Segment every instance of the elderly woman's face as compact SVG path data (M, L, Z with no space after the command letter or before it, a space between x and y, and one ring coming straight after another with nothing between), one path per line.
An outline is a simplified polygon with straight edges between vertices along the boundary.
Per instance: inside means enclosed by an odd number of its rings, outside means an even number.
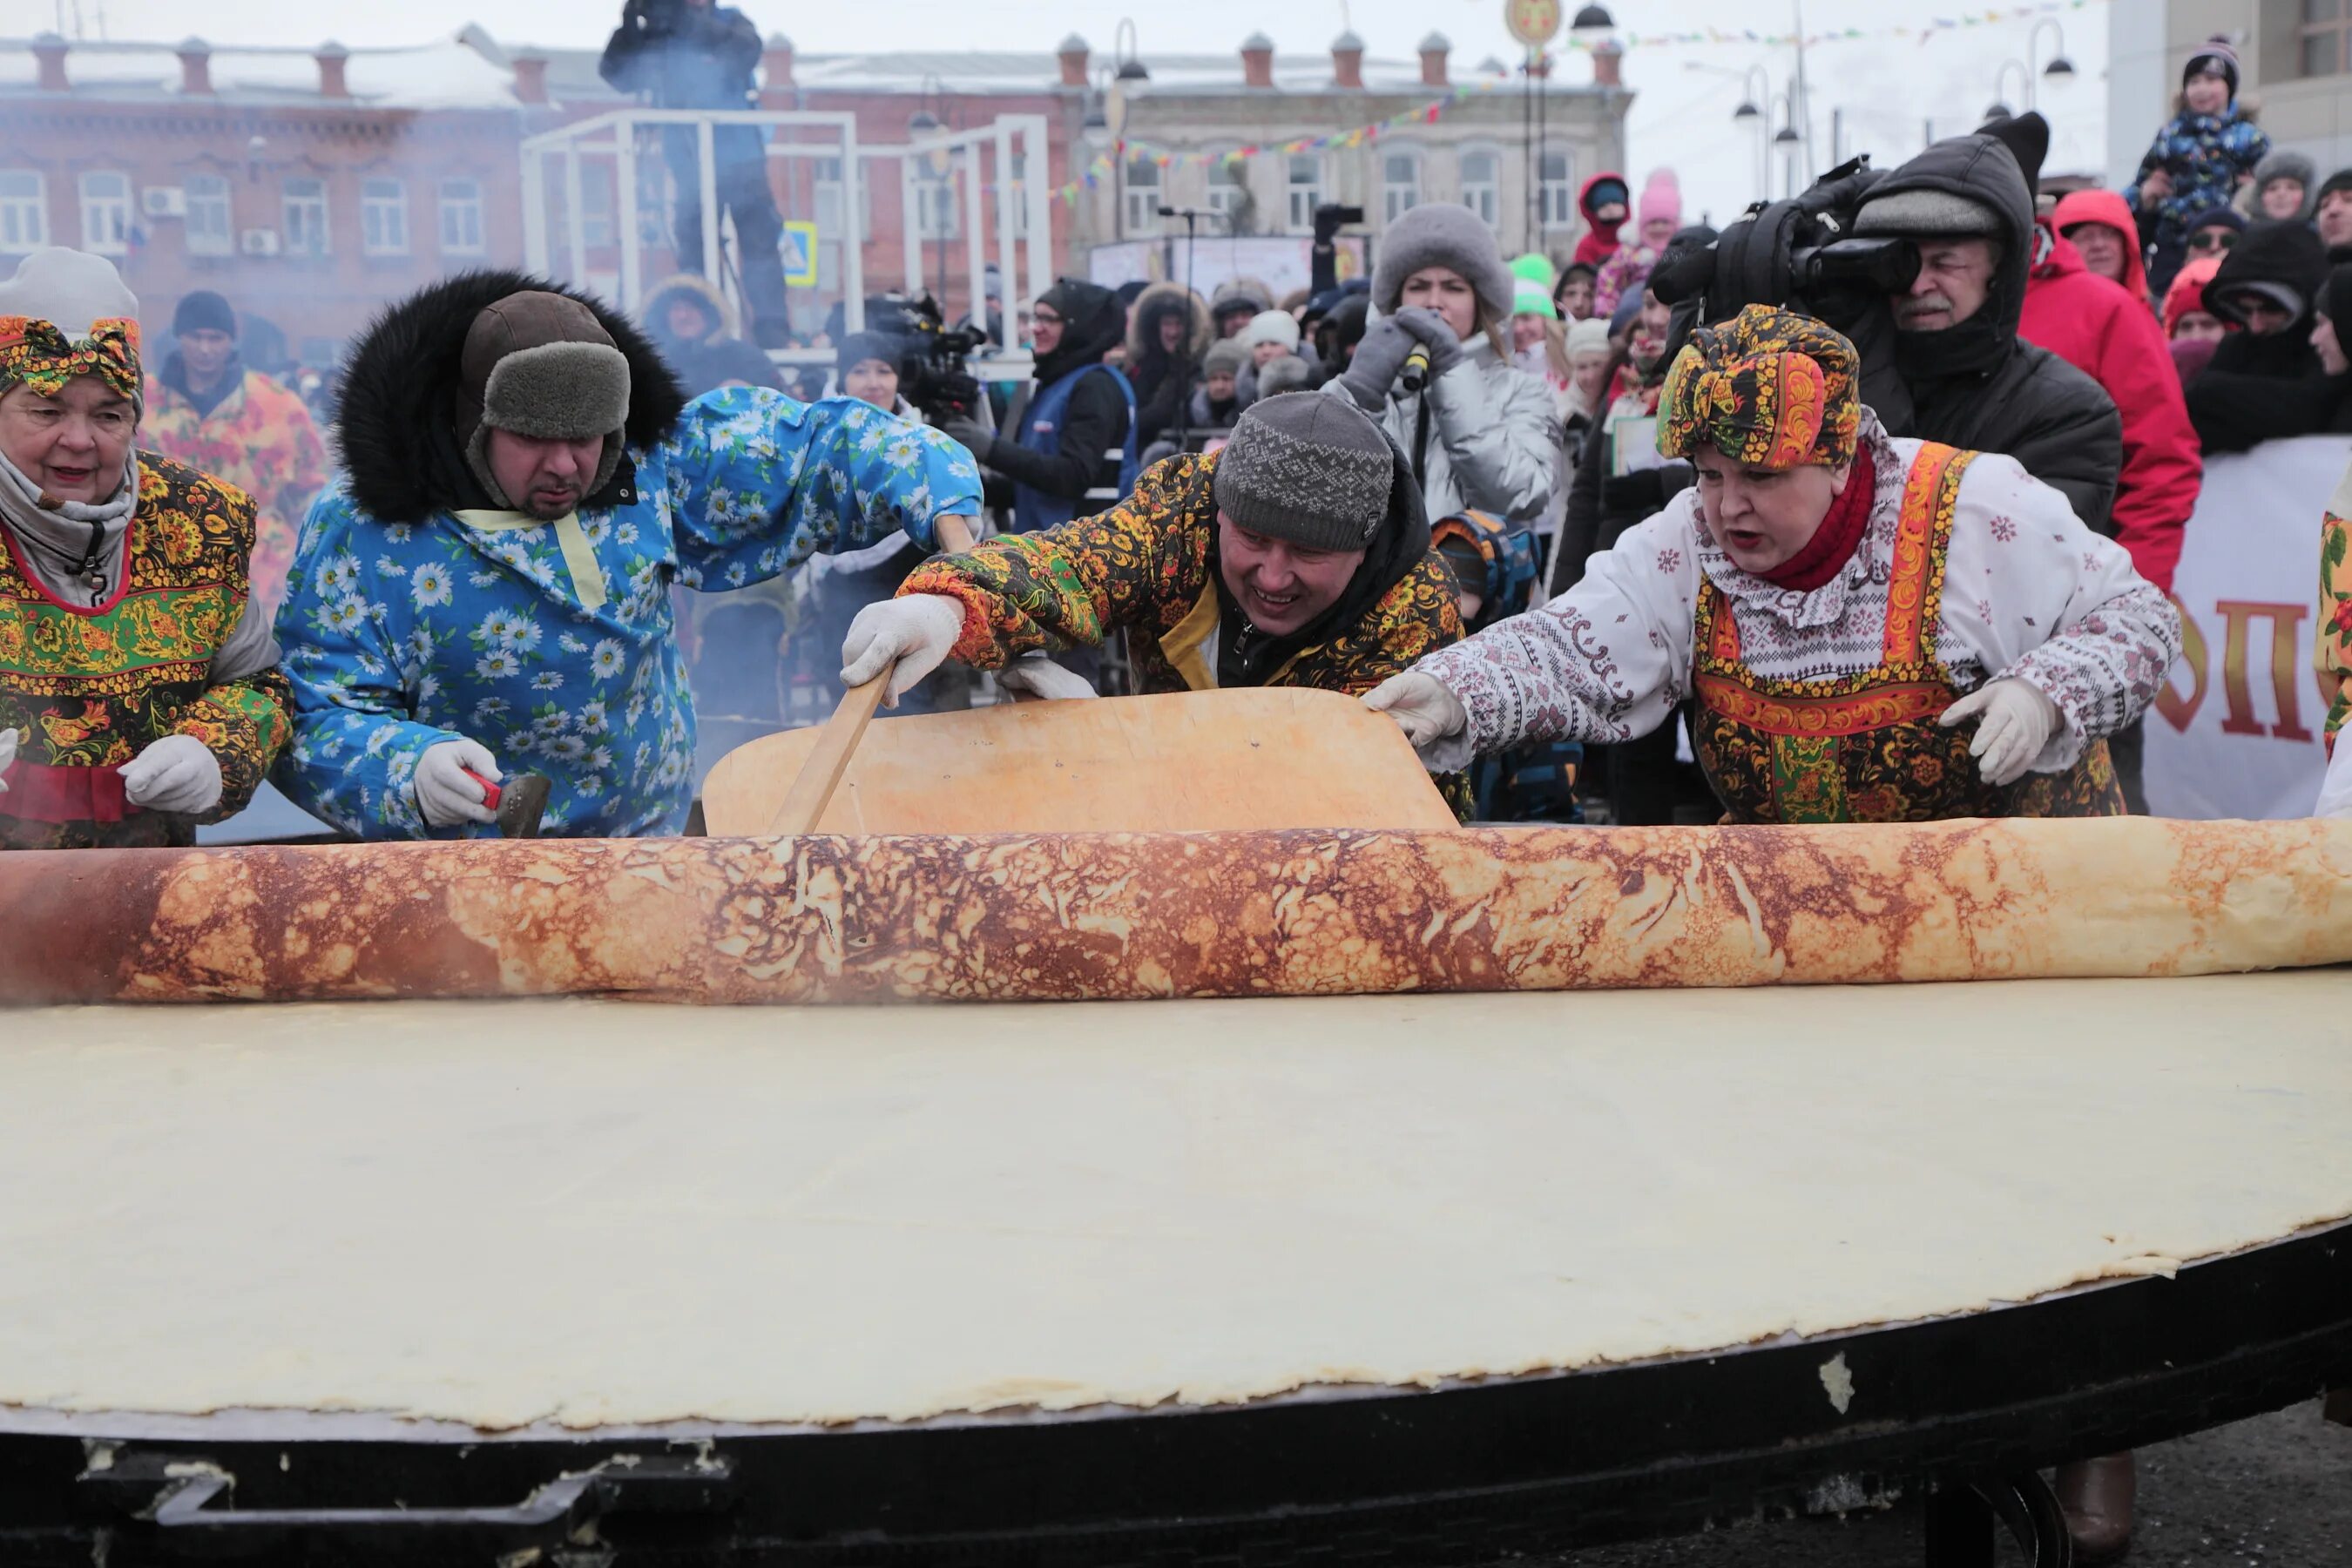
M1693 455L1702 510L1710 533L1736 566L1752 574L1763 574L1789 562L1811 542L1850 477L1850 466L1803 465L1783 470L1743 465L1712 446L1701 446Z
M60 501L99 505L112 499L121 483L137 422L133 405L96 376L85 375L69 380L55 396L45 396L20 384L0 394L0 451L48 497Z

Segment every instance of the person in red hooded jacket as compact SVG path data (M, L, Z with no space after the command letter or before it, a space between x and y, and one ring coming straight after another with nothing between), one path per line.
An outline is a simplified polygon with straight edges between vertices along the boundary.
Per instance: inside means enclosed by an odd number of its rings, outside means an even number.
M2168 592L2181 549L2182 531L2201 489L2201 453L2161 328L2141 296L2089 271L2074 244L2052 233L2046 224L2037 230L2038 258L2030 271L2019 335L2054 353L2097 380L2114 400L2123 419L2123 459L2111 515L2116 535L2145 578Z
M1598 268L1621 247L1620 232L1629 215L1630 190L1623 174L1604 171L1591 177L1580 190L1579 207L1591 227L1579 240L1572 256L1572 261Z
M2201 490L2201 447L2188 414L2182 384L2162 331L2144 295L2088 270L2074 244L2052 232L2054 215L2033 231L2038 256L2030 270L2018 335L2052 352L2095 379L2115 402L2122 421L2122 461L2110 517L2116 537L2142 577L2169 595L2188 520ZM2116 767L2133 814L2147 813L2142 780L2140 729L2137 723L2110 739ZM2136 247L2126 247L2134 268L2139 262Z
M2155 301L2147 278L2139 234L2131 211L2119 194L2100 188L2068 193L2059 200L2049 222L2059 237L2074 244L2089 272L2110 279L2152 307Z

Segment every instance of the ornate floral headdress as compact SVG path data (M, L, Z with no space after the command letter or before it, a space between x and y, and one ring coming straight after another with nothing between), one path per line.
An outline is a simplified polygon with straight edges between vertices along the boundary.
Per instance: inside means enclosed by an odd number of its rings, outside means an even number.
M1711 444L1743 465L1779 469L1811 464L1837 466L1853 460L1859 429L1858 355L1849 340L1815 319L1762 305L1750 305L1727 324L1696 331L1667 373L1660 397L1658 450L1666 457L1686 457L1700 444Z
M0 386L22 383L45 396L54 396L74 377L94 374L117 393L136 402L142 394L137 321L113 317L94 321L87 337L70 341L62 330L48 321L23 316L0 316Z

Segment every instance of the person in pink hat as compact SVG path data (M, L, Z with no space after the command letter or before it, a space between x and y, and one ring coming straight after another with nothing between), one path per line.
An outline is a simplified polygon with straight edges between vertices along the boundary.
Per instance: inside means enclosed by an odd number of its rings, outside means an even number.
M1638 228L1634 243L1621 248L1601 265L1595 284L1594 313L1606 320L1624 297L1640 292L1674 234L1682 226L1682 200L1675 171L1663 166L1650 174L1637 205Z

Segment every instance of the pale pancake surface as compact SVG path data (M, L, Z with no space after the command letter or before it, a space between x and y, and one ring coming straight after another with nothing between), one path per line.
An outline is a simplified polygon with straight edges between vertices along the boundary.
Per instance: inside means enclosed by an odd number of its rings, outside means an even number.
M967 1410L1243 1401L1320 1384L1406 1384L1639 1359L1966 1311L2259 1244L2352 1211L2352 970L2197 979L1111 1004L702 1009L583 1000L0 1009L0 1405L58 1411L371 1410L477 1426L912 1419Z

